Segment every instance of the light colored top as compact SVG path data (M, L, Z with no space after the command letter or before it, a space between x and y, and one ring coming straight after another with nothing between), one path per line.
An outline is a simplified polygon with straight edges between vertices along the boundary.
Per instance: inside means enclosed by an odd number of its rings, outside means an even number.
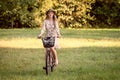
M58 36L60 36L59 25L58 27L58 22L56 20L53 24L53 21L52 23L48 20L44 20L41 31L40 35L43 35L46 30L45 38L46 37L55 37L55 43L54 47L56 48L60 48L59 41L57 37Z
M42 36L46 30L46 35L44 36L49 37L56 37L60 35L59 26L58 27L58 22L56 21L52 23L48 20L44 20L41 31L40 35L41 34Z

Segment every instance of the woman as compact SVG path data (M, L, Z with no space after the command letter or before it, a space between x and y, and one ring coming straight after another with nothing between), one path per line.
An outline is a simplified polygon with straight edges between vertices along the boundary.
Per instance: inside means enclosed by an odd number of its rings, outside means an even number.
M54 47L51 47L50 49L54 56L55 60L55 65L58 65L58 59L56 49L57 48L59 47L58 42L58 38L60 38L61 37L59 29L57 20L55 12L53 9L49 9L46 13L46 18L43 23L43 25L41 31L41 32L38 36L40 39L46 30L46 34L45 37L55 37L55 43Z

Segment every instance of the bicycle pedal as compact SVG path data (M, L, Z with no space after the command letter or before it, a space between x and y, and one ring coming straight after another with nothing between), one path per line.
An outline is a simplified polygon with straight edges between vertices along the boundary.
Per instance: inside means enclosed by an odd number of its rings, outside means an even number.
M46 69L46 67L43 67L43 69Z
M53 64L52 65L51 67L55 67L57 65Z

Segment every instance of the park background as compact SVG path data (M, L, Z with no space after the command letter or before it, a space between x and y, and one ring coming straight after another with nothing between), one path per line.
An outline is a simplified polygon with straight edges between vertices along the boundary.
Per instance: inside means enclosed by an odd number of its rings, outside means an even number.
M0 57L0 80L120 80L120 13L120 0L0 0ZM40 32L41 26L43 21L45 17L45 13L49 8L53 8L56 11L58 18L60 30L62 37L59 41L60 41L61 49L57 49L58 54L59 64L56 68L55 71L48 76L46 76L45 71L42 69L45 64L45 51L42 44L41 40L36 38Z
M41 27L42 23L42 22L45 18L45 13L48 9L52 8L56 11L58 18L59 24L61 28L120 28L120 0L0 0L0 28L32 28Z

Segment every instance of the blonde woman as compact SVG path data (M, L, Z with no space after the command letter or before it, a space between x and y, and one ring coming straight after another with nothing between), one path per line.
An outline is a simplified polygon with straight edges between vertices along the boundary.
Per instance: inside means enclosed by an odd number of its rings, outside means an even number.
M58 39L59 38L61 37L59 29L58 22L57 20L55 11L52 9L48 9L50 10L46 11L46 17L44 21L43 20L43 24L42 27L41 32L38 36L38 38L41 38L46 30L46 34L45 37L55 37L55 43L54 47L50 47L50 49L53 55L54 55L55 61L55 65L58 65L58 59L57 55L56 48L59 48Z

